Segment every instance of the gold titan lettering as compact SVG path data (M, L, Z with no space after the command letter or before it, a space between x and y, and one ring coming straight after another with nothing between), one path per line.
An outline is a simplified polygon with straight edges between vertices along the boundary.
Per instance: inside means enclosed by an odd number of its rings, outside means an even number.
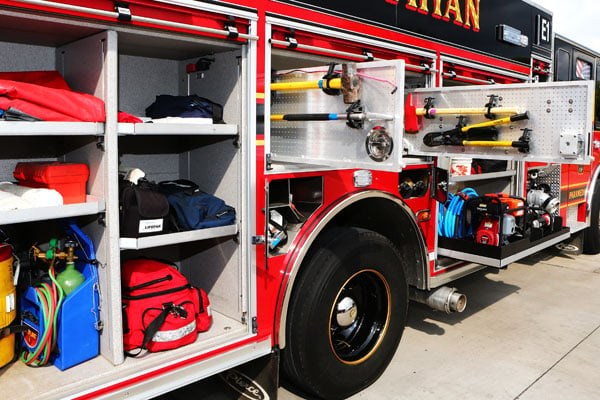
M455 18L455 23L463 25L462 24L463 22L461 13L460 9L459 0L448 0L447 4L446 11L443 18L446 20L450 20L450 13L453 13Z
M460 0L447 0L445 13L442 15L441 8L441 4L442 0L433 0L433 8L431 16L438 19L442 18L447 21L451 20L451 14L454 18L454 23L463 26L468 29L472 29L475 31L480 31L480 0L464 0L465 4L464 13L465 19L463 22L463 14L461 11ZM429 0L407 0L406 8L413 11L417 11L423 14L429 14ZM395 5L398 4L399 0L384 0L387 2Z
M439 18L443 17L442 16L441 11L441 0L434 0L434 7L433 16Z
M478 32L480 28L479 21L480 0L466 0L465 21L464 27L471 28L471 20L473 24L473 30Z

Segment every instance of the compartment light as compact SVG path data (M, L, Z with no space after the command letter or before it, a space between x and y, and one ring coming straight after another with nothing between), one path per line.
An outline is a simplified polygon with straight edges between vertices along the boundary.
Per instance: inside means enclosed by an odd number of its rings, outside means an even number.
M393 149L393 139L388 133L386 128L381 126L376 126L368 133L365 144L366 146L367 153L371 159L377 162L381 162L387 160L391 154Z

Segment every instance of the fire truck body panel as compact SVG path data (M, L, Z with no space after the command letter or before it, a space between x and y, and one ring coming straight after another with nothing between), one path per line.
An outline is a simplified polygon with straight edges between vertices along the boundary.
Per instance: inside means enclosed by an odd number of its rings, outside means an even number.
M285 372L314 395L330 397L332 390L348 395L370 384L387 365L404 327L408 297L444 311L462 311L466 297L444 285L489 265L501 267L583 231L587 249L600 251L598 167L600 134L592 130L592 84L579 82L539 83L552 80L552 13L528 1L511 0L500 5L469 1L382 1L378 4L325 1L247 1L134 0L125 5L103 0L79 1L0 0L0 49L12 57L0 57L2 70L60 69L74 89L95 95L106 102L106 122L96 125L55 125L43 121L26 133L11 122L0 121L0 139L11 149L0 165L11 172L15 160L46 159L86 162L92 171L87 194L101 199L93 210L52 209L41 217L0 212L0 225L18 233L35 234L50 230L44 221L74 215L98 246L102 331L99 357L62 372L51 368L32 370L17 362L8 367L0 380L12 398L22 394L23 387L48 398L150 398L268 355L270 368L277 374L280 348ZM212 328L191 345L137 359L123 356L120 262L138 255L173 259L194 285L206 287L216 314ZM480 254L461 243L451 248L440 234L439 199L473 184L481 193L507 192L525 198L534 181L551 198L559 198L563 227L530 244L492 255ZM191 179L235 206L239 221L231 228L131 240L119 237L118 172L121 165L142 167L152 180ZM532 151L524 156L514 149L475 150L458 147L430 151L422 145L424 134L455 128L456 115L445 117L418 134L405 133L405 97L411 92L421 107L425 97L437 97L437 107L483 107L488 94L498 94L531 111ZM197 93L224 105L226 125L191 126L117 123L117 110L139 115L161 93L178 94ZM322 79L330 63L356 65L363 81L364 116L361 128L345 126L352 121L340 96L326 96L321 90L287 96L270 89L270 83L292 77L291 70L301 70L293 80ZM453 158L466 156L509 160L507 170L467 177L448 174ZM281 123L270 120L271 114L338 114L335 121ZM578 58L594 65L590 79L595 79L595 54L570 48L570 62ZM305 324L330 335L301 334L297 326ZM545 122L545 110L568 117ZM543 93L544 105L526 92ZM327 353L323 358L311 352L311 345ZM556 140L556 130L566 131L567 139ZM505 126L512 142L521 137ZM297 353L304 352L313 364L306 364ZM303 303L301 290L314 294ZM376 161L380 149L392 152ZM301 305L314 312L314 318L303 313ZM361 293L373 291L376 302ZM51 141L58 136L65 149ZM564 112L571 99L574 110ZM552 137L552 145L539 150Z
M580 80L591 80L596 82L596 88L599 77L597 70L600 61L599 54L568 39L558 34L554 38L555 46L555 52L554 56L555 66L553 77L555 81ZM582 184L586 187L584 196L586 202L579 205L579 227L570 227L574 230L584 229L590 225L590 212L594 199L594 192L600 171L597 167L597 161L590 165L584 166L583 171L573 166L563 166L563 176L569 176L569 184L561 196L569 201L581 202L581 196ZM598 161L600 154L599 150L600 132L594 131L591 148L593 158ZM596 104L594 124L597 130L599 117L598 108L598 92L596 92L595 104Z

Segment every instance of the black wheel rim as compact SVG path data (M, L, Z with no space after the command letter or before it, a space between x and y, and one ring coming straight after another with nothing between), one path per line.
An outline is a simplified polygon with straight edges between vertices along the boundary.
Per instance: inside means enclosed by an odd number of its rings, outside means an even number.
M376 351L384 337L389 323L391 306L390 290L387 282L382 274L374 270L361 270L348 279L341 288L332 306L329 322L329 335L331 347L336 357L342 362L348 364L356 364L364 362Z

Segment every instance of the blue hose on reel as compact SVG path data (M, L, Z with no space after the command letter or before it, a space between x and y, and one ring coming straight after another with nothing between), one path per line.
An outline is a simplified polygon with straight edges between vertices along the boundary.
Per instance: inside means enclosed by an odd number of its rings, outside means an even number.
M443 237L456 238L460 238L464 237L463 230L464 219L463 212L465 200L479 196L473 188L466 188L455 195L448 193L448 198L445 204L439 204L438 209L438 234ZM471 234L471 227L469 226L466 233L466 237Z

